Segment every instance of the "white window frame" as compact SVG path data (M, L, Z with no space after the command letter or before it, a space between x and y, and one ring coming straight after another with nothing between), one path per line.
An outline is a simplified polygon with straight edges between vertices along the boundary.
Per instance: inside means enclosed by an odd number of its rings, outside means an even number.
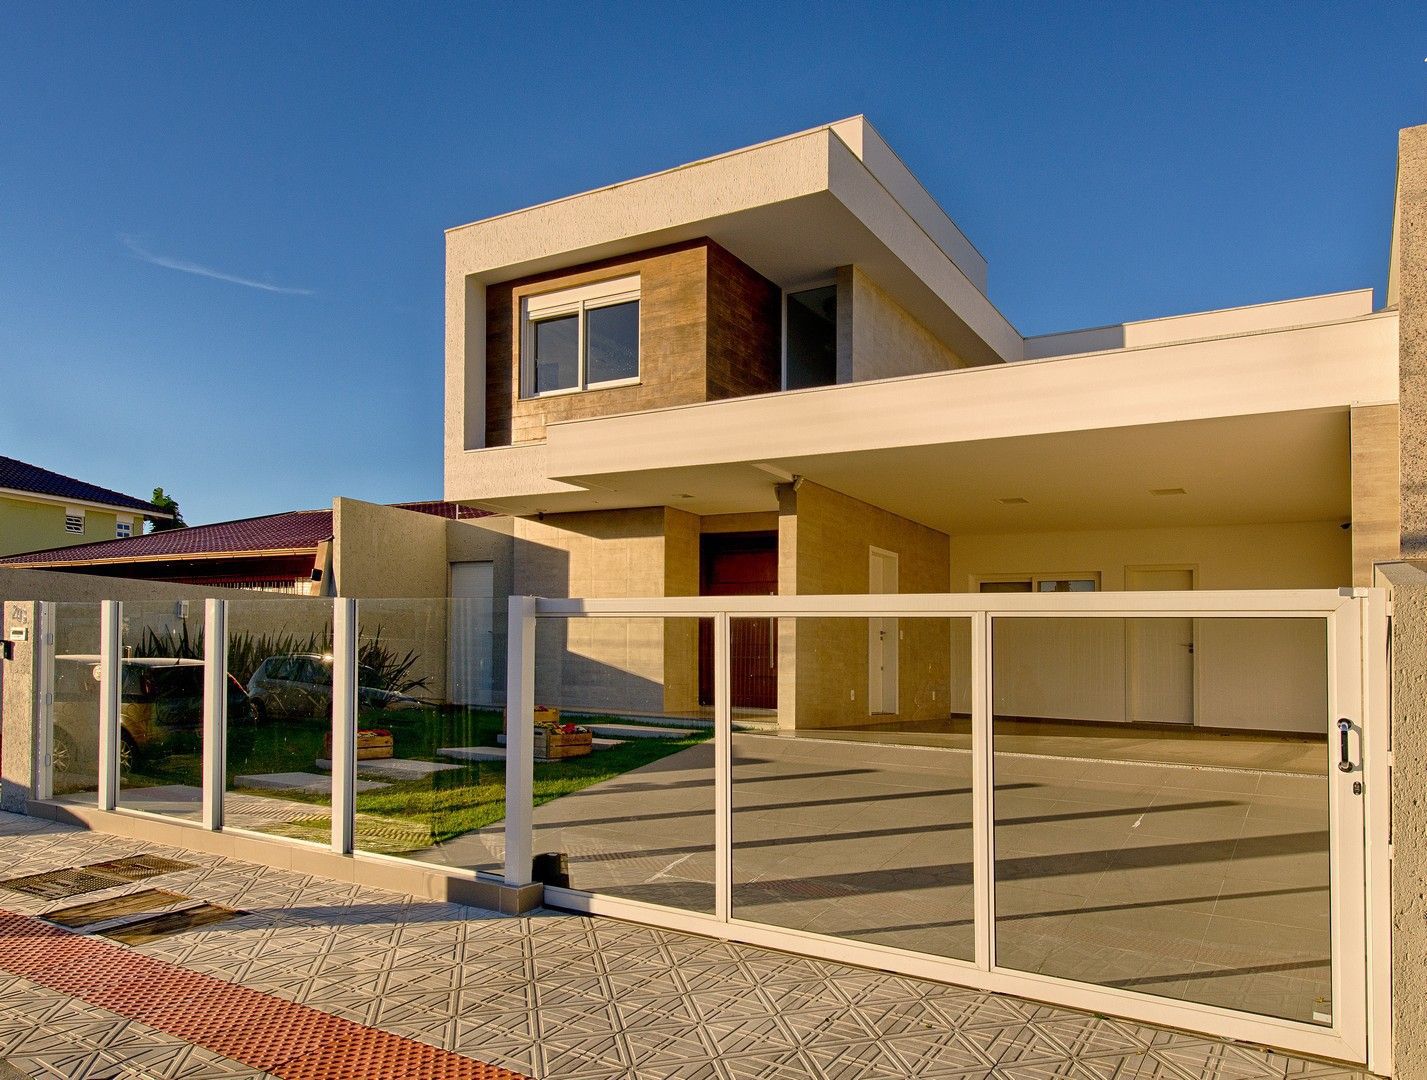
M642 376L642 304L640 309L638 353L639 373L630 378L589 382L587 370L586 314L589 310L641 300L641 286L639 274L525 297L521 301L521 399L550 397L639 384ZM577 381L574 387L535 391L534 327L541 321L570 314L578 315L577 361Z
M133 535L133 521L132 517L120 516L116 518L115 529L115 533L116 539L131 538Z
M86 514L84 508L65 507L65 532L74 535L84 535L86 530ZM78 528L71 528L71 522L77 522Z
M980 593L980 586L985 583L1030 582L1032 594L1040 592L1039 587L1042 581L1080 580L1093 580L1095 592L1102 591L1102 579L1100 571L1082 571L1076 572L1024 573L1006 573L973 575L971 592Z

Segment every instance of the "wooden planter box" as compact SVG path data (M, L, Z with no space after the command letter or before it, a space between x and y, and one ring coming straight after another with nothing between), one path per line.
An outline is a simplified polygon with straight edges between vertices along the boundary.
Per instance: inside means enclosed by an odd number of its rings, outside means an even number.
M533 710L533 719L537 727L544 725L558 725L560 721L560 709L551 707L536 705ZM503 714L502 731L508 733L508 725L509 715L508 710Z
M388 759L394 757L394 739L390 732L382 729L361 729L356 732L356 760ZM331 736L329 732L324 738L324 750L327 758L331 759Z
M536 760L548 761L585 756L592 752L593 733L586 731L580 731L573 733L566 733L553 726L537 724L534 733L534 756Z

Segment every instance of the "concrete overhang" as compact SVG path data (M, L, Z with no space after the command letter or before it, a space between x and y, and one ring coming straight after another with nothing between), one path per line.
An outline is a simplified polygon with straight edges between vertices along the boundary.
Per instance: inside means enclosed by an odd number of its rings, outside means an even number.
M1385 312L1335 323L770 395L550 425L545 443L468 453L461 488L447 495L515 514L668 504L703 514L775 509L777 484L799 475L950 532L1044 529L1186 522L1321 520L1348 515L1347 414L1352 406L1397 401L1397 313ZM526 483L512 483L512 469L486 466L486 455L498 455L506 467L521 459Z
M835 267L856 264L963 358L978 364L1022 359L1023 339L985 296L986 261L861 116L659 173L452 229L447 232L447 296L460 295L462 285L489 284L707 236L780 286L790 288L827 278Z

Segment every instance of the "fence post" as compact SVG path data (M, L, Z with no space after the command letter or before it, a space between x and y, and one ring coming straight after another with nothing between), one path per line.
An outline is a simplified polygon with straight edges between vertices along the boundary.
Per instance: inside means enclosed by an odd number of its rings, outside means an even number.
M56 607L53 601L40 601L35 606L35 627L33 656L35 697L35 721L32 744L33 764L32 789L37 800L47 800L53 797L54 702Z
M98 753L97 800L99 810L112 811L116 808L120 778L120 754L121 746L120 713L122 678L122 605L119 601L108 600L101 602L100 625L100 684L98 726Z
M331 815L332 819L331 847L334 851L344 854L352 852L354 844L356 741L358 666L358 607L355 598L334 598L331 773L332 779Z
M202 769L202 824L207 829L216 830L222 827L223 803L226 775L225 767L227 726L228 722L226 600L205 599L205 616Z
M527 596L511 596L508 610L506 721L506 775L505 854L504 881L509 886L523 886L531 882L533 849L533 773L534 675L536 628L536 598Z
M982 970L989 970L995 965L994 839L993 680L992 620L985 610L972 614L972 682L972 772L973 876L975 963Z
M732 776L731 771L732 706L730 668L731 620L727 611L715 614L713 632L714 654L713 682L714 692L715 850L715 916L725 922L731 917L732 856L731 851ZM770 631L776 641L778 620L772 618Z

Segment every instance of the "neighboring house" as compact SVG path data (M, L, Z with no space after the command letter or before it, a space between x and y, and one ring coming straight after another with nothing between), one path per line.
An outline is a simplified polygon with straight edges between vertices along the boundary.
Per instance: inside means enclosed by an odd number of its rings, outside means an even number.
M340 581L334 571L334 538L340 529L335 523L343 507L366 507L379 515L385 508L338 499L336 509L301 510L26 553L0 558L0 568L17 570L36 569L304 595L337 595ZM453 521L485 517L482 511L445 502L404 503L388 508ZM355 555L382 542L370 526L346 530ZM375 581L365 581L360 595L382 595ZM429 586L411 595L433 595ZM414 527L398 514L407 533ZM445 595L443 580L436 595Z
M1374 310L1370 289L1032 337L1022 335L987 297L988 263L865 120L857 117L663 172L448 230L445 498L505 514L511 538L491 570L513 593L555 596L1317 588L1371 585L1374 562L1398 557L1398 310ZM1311 642L1220 628L1198 646L1107 631L1091 665L1052 628L1025 627L1024 655L1038 657L1036 676L1007 708L1021 715L1109 721L1146 719L1219 728L1321 726L1316 704L1323 674ZM904 619L900 656L813 622L776 628L745 619L734 622L734 705L777 709L782 727L845 727L962 712L971 691L961 670L948 670L946 629ZM683 627L619 637L571 623L568 640L542 639L536 664L596 705L684 713L709 703L709 648ZM1248 692L1265 658L1303 654L1303 679L1284 681L1272 708ZM1091 685L1096 707L1081 718L1033 689ZM824 701L822 675L862 671L865 690ZM1136 665L1175 688L1158 701L1135 700Z
M145 520L171 518L149 502L8 457L0 456L0 555L131 537L142 534Z

